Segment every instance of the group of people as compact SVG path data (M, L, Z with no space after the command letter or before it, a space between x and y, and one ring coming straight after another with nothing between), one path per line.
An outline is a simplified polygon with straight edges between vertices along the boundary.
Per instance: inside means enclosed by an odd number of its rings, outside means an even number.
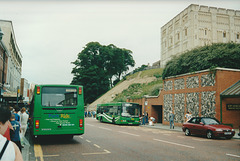
M140 123L141 121L141 125L149 124L150 126L154 126L155 118L154 117L150 117L149 118L148 113L147 111L145 115L144 112L140 118L141 119Z
M26 108L23 107L22 109L18 108L19 107L13 108L12 107L8 108L7 106L0 105L0 160L23 160L22 158L21 151L23 147L21 141L24 137L28 126L28 122L29 116L27 113Z
M169 115L169 117L170 129L172 129L173 128L174 130L174 120L175 116L172 111L171 111ZM185 120L186 122L190 120L192 118L192 114L188 112L187 112L185 116Z
M85 111L85 117L91 117L95 118L96 116L96 112L94 111Z

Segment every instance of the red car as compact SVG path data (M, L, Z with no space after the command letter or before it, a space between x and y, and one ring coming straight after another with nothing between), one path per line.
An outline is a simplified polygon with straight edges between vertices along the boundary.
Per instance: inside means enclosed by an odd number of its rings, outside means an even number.
M186 136L195 135L200 135L205 136L209 139L211 139L217 137L224 137L228 139L231 139L235 134L235 132L233 128L232 127L220 124L220 123L217 119L208 117L192 117L188 122L184 123L182 128L185 133Z

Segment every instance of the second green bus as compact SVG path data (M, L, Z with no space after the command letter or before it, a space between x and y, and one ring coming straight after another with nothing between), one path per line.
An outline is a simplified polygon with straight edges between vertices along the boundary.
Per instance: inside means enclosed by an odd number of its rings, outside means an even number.
M139 104L133 103L123 102L119 102L121 103L114 103L98 104L97 107L97 112L96 119L102 121L100 122L104 122L116 124L137 125L141 124L140 123L140 117L139 119L140 113L140 108Z

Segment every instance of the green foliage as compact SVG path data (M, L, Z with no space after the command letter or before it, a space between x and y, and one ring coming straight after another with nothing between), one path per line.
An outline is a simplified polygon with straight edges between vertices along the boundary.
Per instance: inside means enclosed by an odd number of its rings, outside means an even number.
M72 73L74 76L71 84L78 84L84 86L84 93L85 103L90 103L96 100L100 96L109 90L112 83L112 76L120 77L122 73L127 71L130 68L127 66L134 66L135 63L132 57L130 50L117 48L116 46L112 45L104 46L97 42L89 42L86 46L78 55L78 59L71 63L76 66L72 69Z
M162 89L162 79L158 79L149 83L145 83L141 84L139 83L135 83L129 86L128 89L123 90L122 93L118 94L114 100L112 101L117 102L125 102L127 98L134 99L142 98L144 95L157 96L158 96L160 89L161 87Z
M229 68L240 69L240 64L239 66L240 58L240 44L230 43L220 43L218 44L214 44L210 46L206 46L198 48L192 50L175 57L169 61L167 63L164 69L162 76L163 79L170 76L181 75L179 74L189 73L202 70L209 69L213 69L217 67Z

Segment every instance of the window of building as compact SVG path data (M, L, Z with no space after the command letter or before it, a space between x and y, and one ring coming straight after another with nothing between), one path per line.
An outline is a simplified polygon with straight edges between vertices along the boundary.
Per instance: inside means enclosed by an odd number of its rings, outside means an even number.
M184 33L185 31L185 36L187 36L187 28L185 28Z
M180 33L178 31L177 36L177 40L180 40Z
M235 38L239 39L240 38L240 34L238 33L237 32L237 37Z
M226 32L224 30L223 34L223 38L226 38Z
M205 29L204 32L205 35L207 35L207 29Z

